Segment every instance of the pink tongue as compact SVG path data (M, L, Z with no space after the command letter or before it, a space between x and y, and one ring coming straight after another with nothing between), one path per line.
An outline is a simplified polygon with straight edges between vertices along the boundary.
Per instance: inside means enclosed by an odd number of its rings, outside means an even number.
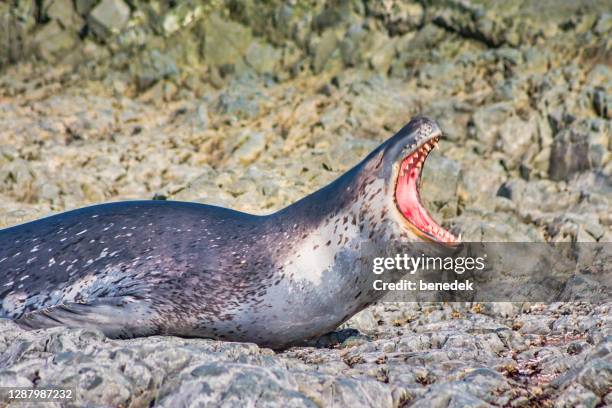
M405 217L416 227L420 230L434 235L428 231L428 226L437 226L437 224L421 204L417 186L417 182L420 170L415 167L411 168L406 163L402 163L400 174L396 188L396 200L399 208ZM409 167L407 173L402 175L405 167Z

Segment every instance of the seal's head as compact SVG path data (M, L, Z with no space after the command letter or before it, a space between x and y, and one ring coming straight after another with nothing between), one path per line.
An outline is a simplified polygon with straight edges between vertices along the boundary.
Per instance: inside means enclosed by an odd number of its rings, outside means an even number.
M446 244L455 244L460 240L437 223L422 204L419 191L421 175L424 163L430 152L437 146L442 133L436 122L424 117L419 117L412 120L395 135L381 146L381 151L383 163L382 170L386 185L388 203L392 208L390 215L396 219L397 223L403 231L419 238Z

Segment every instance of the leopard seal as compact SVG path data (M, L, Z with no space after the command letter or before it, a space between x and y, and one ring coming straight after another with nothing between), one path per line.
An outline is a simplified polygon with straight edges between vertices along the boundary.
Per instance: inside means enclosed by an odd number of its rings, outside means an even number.
M395 243L431 241L450 244L458 239L437 224L421 204L418 187L423 162L442 134L439 126L429 118L419 117L411 121L354 167L325 187L273 214L258 216L206 204L171 201L134 201L107 203L78 209L0 230L0 317L12 319L22 326L31 329L58 326L98 328L109 337L120 338L154 335L172 335L252 342L265 346L280 348L325 334L384 294L373 290L372 258L394 248Z

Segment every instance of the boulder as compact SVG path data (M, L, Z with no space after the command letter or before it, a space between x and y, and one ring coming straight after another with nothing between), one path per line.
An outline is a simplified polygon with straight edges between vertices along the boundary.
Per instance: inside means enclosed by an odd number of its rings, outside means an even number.
M93 8L88 16L88 24L93 33L100 39L104 41L107 41L111 35L118 34L126 25L130 17L130 7L122 0L102 0L98 5Z

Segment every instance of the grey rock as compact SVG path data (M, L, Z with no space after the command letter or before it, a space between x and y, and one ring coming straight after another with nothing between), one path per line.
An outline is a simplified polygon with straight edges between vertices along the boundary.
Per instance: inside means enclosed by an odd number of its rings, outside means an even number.
M283 400L283 405L290 407L316 407L316 404L298 392L298 383L291 375L277 368L255 367L251 365L236 363L225 363L214 362L185 368L180 375L179 384L169 384L161 388L158 400L159 406L166 407L182 406L187 407L195 407L205 405L223 406L248 405L274 406L279 400Z
M402 80L388 80L378 75L376 76L369 76L350 84L350 91L355 94L350 103L350 113L347 120L355 126L355 135L366 138L380 135L383 128L398 129L402 126L401 118L406 116L406 112L416 108L418 101L414 94L401 92Z
M471 2L465 2L453 1L455 7L433 8L433 21L437 24L445 28L456 32L463 35L483 41L487 45L496 47L505 44L518 45L521 37L527 37L525 32L528 27L521 27L523 32L519 33L511 20L505 20L503 17L504 12L500 10L495 12L490 9L485 9L483 5Z
M37 22L39 10L35 1L20 1L18 2L2 2L0 5L0 31L3 41L0 41L0 68L29 57L35 49L32 45L31 33Z
M507 214L478 210L470 210L453 219L453 231L456 233L461 233L464 241L471 242L477 242L481 241L490 242L538 242L543 241L542 233L531 225L523 224L512 214Z
M583 333L594 327L598 324L597 320L586 316L565 315L559 317L552 325L552 329L553 333L559 334L569 332L579 333Z
M442 349L452 349L473 350L475 351L479 349L484 352L493 354L498 353L504 350L505 346L495 332L483 335L449 335L445 341Z
M157 50L153 50L149 52L143 53L140 59L131 67L132 73L135 76L138 86L141 90L149 88L159 80L174 77L179 74L179 70L174 59L171 55L162 53Z
M494 196L502 182L506 177L505 172L500 163L488 161L481 163L479 167L469 166L462 168L458 194L466 203L473 203L480 209L493 210L495 206ZM477 161L477 157L472 157L473 160Z
M100 39L104 40L114 34L118 34L126 25L130 17L130 10L128 5L121 0L103 0L93 8L88 16L88 22L91 29Z
M470 112L472 108L468 105L448 100L443 99L432 102L424 113L429 116L436 117L444 135L442 143L445 147L444 141L449 140L454 142L465 141L467 138L467 125L471 118Z
M159 24L157 24L155 28L164 36L169 36L176 32L189 26L200 19L203 14L203 6L195 4L191 2L183 2L177 4L169 10L158 20Z
M612 13L608 12L602 14L597 21L596 25L594 27L594 31L599 34L604 34L612 30Z
M588 240L590 241L599 239L605 234L605 228L600 224L597 216L592 213L588 214L577 214L569 212L565 214L554 218L548 226L549 233L553 236L569 234L576 238L579 230L583 230L593 238Z
M366 3L367 12L377 18L382 20L385 26L389 31L393 35L403 34L416 29L424 22L425 11L422 5L418 3L411 3L400 1L393 1L386 3L375 2L371 3Z
M493 149L497 144L501 126L505 124L508 119L513 116L514 108L509 102L500 102L495 104L490 105L480 108L474 112L473 119L474 128L473 130L475 138L481 143L484 148ZM507 139L512 137L512 132L508 131Z
M612 71L607 65L601 64L595 64L592 68L588 73L586 78L586 82L591 85L594 86L604 87L608 86L612 77Z
M62 60L70 50L74 48L78 42L78 37L76 33L63 29L57 20L53 20L41 27L34 37L34 43L36 47L38 56L42 59L49 62L56 62Z
M595 110L599 116L606 119L610 119L612 116L612 97L608 94L602 89L596 89L594 93L593 102Z
M499 129L499 135L498 148L506 154L508 158L507 161L508 167L514 167L522 161L527 162L529 159L526 154L531 146L537 146L537 125L533 116L527 120L523 120L517 117L512 117L502 123Z
M571 355L579 354L583 352L589 348L589 344L587 342L581 341L574 341L567 346L567 353Z
M205 22L205 33L203 54L206 62L212 65L219 66L228 64L231 65L236 64L241 61L251 43L252 35L250 29L238 23L223 18L216 13L212 13Z
M75 0L75 6L76 10L80 15L85 16L92 10L95 5L97 1L98 0Z
M465 86L465 79L462 74L460 65L453 62L442 62L438 63L430 63L425 65L419 74L419 85L428 88L435 88L437 85L441 84L452 92L457 92Z
M365 334L370 334L376 332L378 328L378 321L375 317L373 313L370 309L365 309L348 320L343 326L344 326L356 329Z
M372 53L369 59L372 69L376 72L380 74L386 75L396 55L396 39L392 39L385 36L381 38L382 46L378 47Z
M83 24L83 20L77 13L71 0L52 0L52 1L43 1L43 7L48 18L58 21L64 29L68 29L76 32L80 30Z
M491 406L481 399L474 396L462 389L462 387L456 384L445 387L435 386L426 394L421 398L417 399L411 406L418 407L429 407L436 408L451 407L455 408L464 407L478 408L483 407L487 407Z
M355 335L357 336L352 336L343 341L341 345L339 346L342 348L350 348L359 346L367 344L370 339L369 337L362 335ZM378 354L377 360L379 358L384 358L384 354Z
M603 399L603 403L606 405L612 405L612 393L608 393Z
M526 67L530 72L539 73L543 73L547 72L549 65L549 61L551 57L550 52L545 49L533 47L529 47L523 52L523 56L525 63Z
M601 398L612 390L612 361L597 358L588 362L588 364L583 368L578 376L578 382Z
M26 195L29 189L29 185L33 184L34 176L31 166L29 166L27 162L20 158L12 161L7 165L2 167L0 170L0 180L4 185L3 191L14 190L21 192Z
M218 96L215 102L211 103L215 112L225 115L233 116L239 119L252 118L259 114L261 105L265 99L264 95L260 90L248 81L234 81L222 92Z
M445 218L449 218L456 215L458 202L457 195L457 191L460 178L461 166L458 162L440 155L435 151L429 155L422 175L421 194L427 208L432 209L441 214Z
M312 54L312 66L315 73L321 72L325 67L332 54L338 48L338 38L336 32L330 29L324 32L319 38L313 38L309 47Z
M363 24L357 23L349 26L344 38L339 42L339 47L342 59L345 65L351 66L355 66L363 62L363 60L366 44L371 37L368 32L364 27Z
M549 171L551 179L556 180L561 180L566 179L575 173L591 169L596 169L600 167L609 160L610 154L608 147L610 131L610 127L609 123L601 123L595 120L585 120L571 126L571 127L563 129L554 137L554 141L552 146L550 167Z
M600 403L600 399L592 392L580 384L572 384L555 400L555 407L564 408L576 407L578 406L587 408L594 408Z
M484 310L480 313L486 314L490 316L494 316L513 317L520 313L520 308L518 304L509 302L497 302L493 303L487 303L483 305Z
M278 68L281 58L281 51L266 43L262 43L258 41L253 41L253 42L246 51L246 63L255 70L258 74L273 74Z
M260 133L244 132L238 136L229 148L231 150L230 154L234 157L231 159L235 160L242 165L247 165L255 161L260 154L265 150L266 144L266 138L264 134Z
M347 406L382 407L392 407L392 394L389 386L375 380L362 378L355 379L347 378L341 378L335 380L325 391L322 397L325 406ZM354 392L357 388L361 392Z

